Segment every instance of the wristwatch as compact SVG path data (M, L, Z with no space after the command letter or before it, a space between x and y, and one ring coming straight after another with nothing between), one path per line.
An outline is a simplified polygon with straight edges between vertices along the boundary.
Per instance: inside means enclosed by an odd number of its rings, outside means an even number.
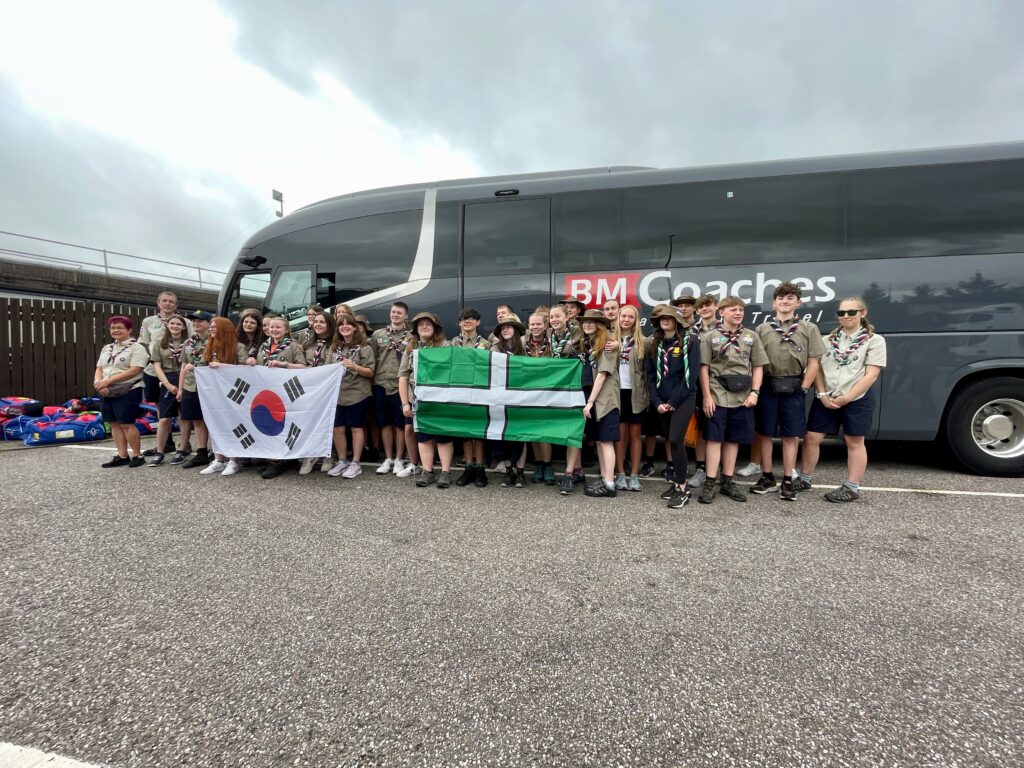
M815 395L817 399L824 399L828 396L826 392L821 391L817 391Z

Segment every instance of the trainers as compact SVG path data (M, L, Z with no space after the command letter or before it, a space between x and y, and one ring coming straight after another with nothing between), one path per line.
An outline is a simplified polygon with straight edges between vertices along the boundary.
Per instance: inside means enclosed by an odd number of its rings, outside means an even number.
M698 502L702 504L711 504L717 494L717 482L716 478L706 478L702 486L701 492L698 498Z
M314 466L317 459L316 457L308 457L302 459L299 470L299 475L307 475L312 472Z
M539 463L535 465L531 481L534 484L540 484L544 482L544 465Z
M625 473L620 473L615 476L614 483L616 491L628 489L628 484Z
M451 483L451 477L450 472L442 471L439 476L437 482L437 488L444 489L450 487Z
M667 507L673 509L679 509L687 505L691 499L691 494L688 489L684 489L676 494L674 497L668 500Z
M327 472L328 476L335 477L342 475L349 465L348 460L340 460Z
M141 456L134 456L129 460L128 464L129 468L135 468L140 467L146 465L146 460Z
M173 453L175 450L175 444L173 438L169 437L166 442L165 446L162 453Z
M731 479L722 483L721 490L721 494L735 501L742 502L747 502L748 494L733 481Z
M151 467L159 466L163 464L165 460L165 453L157 453L154 457L150 464Z
M618 496L615 487L609 488L603 479L599 479L591 485L585 487L584 494L589 497L599 497L612 498Z
M393 462L391 472L397 476L402 476L404 477L409 475L400 475L401 472L407 467L407 463L403 460L397 457Z
M519 488L524 488L526 483L525 480L525 471L521 468L515 468L515 474L514 487Z
M775 492L779 490L777 482L772 478L762 475L749 490L752 493L760 495L764 495L771 492Z
M386 458L380 465L376 470L376 474L382 475L387 474L392 471L394 464L394 459Z
M752 462L736 471L736 474L742 477L751 477L760 473L761 469L760 465Z
M400 470L395 473L396 477L405 478L413 476L417 474L416 470L418 469L417 465L410 462L405 462ZM398 466L397 461L396 462L396 466Z
M573 493L575 485L572 475L563 475L559 483L559 491L560 495L569 495Z
M150 448L143 451L142 455L145 457L152 457L158 455L159 451L157 448Z
M360 462L348 462L348 466L344 470L340 476L344 479L352 479L362 474Z
M320 461L320 472L326 474L331 469L333 465L331 461L331 456L324 456Z
M189 469L200 466L204 466L208 464L212 461L212 457L208 450L201 448L196 451L195 455L184 462L183 469Z
M800 477L792 478L792 486L795 491L799 493L808 490L812 488L812 483Z
M283 463L279 462L271 462L266 465L260 473L260 477L267 480L276 478L277 477L284 473L285 469Z
M788 479L784 479L781 484L780 489L780 499L788 501L796 501L797 495L792 480Z
M677 486L673 483L668 486L659 496L664 500L669 500L680 492Z
M824 498L829 502L840 503L850 502L858 500L860 496L859 492L855 491L847 486L843 485L838 488L830 491L824 494Z
M557 482L555 476L553 467L551 463L546 463L543 469L544 485L554 486Z
M190 442L186 442L184 446L179 450L186 458L193 452Z
M514 487L516 478L515 473L515 469L510 465L505 471L505 475L500 485L503 488Z
M489 482L486 471L486 468L482 465L478 465L476 468L476 473L473 482L474 486L478 488L482 488L487 486Z
M201 470L199 474L208 475L222 472L226 467L226 463L219 460L214 460Z
M706 478L706 473L704 469L696 469L692 476L689 479L687 483L690 488L696 489L702 487Z
M652 461L643 461L640 469L638 473L640 477L648 477L652 476L655 472L655 467Z
M586 477L581 467L575 470L572 476L574 484L586 484Z
M184 453L180 451L177 451L172 458L169 463L171 465L180 465L184 463L186 459L186 457Z
M663 477L667 482L672 483L675 481L675 476L674 465L671 463L667 463L665 467L661 473Z
M230 459L221 473L221 476L232 476L238 473L241 469L240 463L234 459Z
M454 484L458 487L464 487L473 482L477 471L475 466L468 464Z
M416 487L425 487L430 485L436 483L437 479L432 471L423 471L416 481Z
M638 492L642 490L642 487L638 475L633 474L628 477L627 483L627 490L633 492Z

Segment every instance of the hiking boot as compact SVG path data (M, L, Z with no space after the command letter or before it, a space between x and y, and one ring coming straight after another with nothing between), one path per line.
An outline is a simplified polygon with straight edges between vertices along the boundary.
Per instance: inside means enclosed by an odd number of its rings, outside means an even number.
M680 509L688 504L691 499L691 494L688 489L684 489L668 500L667 507L673 509Z
M744 502L748 501L748 494L731 479L727 481L724 481L721 487L721 494L735 501Z
M615 475L614 483L616 491L624 490L628 490L628 484L626 476L623 472Z
M652 476L655 472L655 467L652 461L647 460L643 461L640 469L638 473L639 477L648 477Z
M780 488L780 499L787 501L795 501L797 497L793 482L789 478L782 481Z
M416 487L426 487L437 482L437 478L435 476L433 471L423 471L416 481Z
M489 483L486 468L482 465L478 465L476 468L476 473L473 482L474 486L478 488L486 487Z
M774 479L766 476L762 475L749 490L749 492L760 495L764 495L768 493L778 491L778 485Z
M613 487L610 489L603 479L599 479L591 485L585 487L584 494L589 497L596 497L613 498L617 496L617 490Z
M555 476L552 464L550 463L546 463L543 468L544 485L554 486L557 482Z
M860 496L859 492L855 491L847 486L843 485L838 488L830 491L823 495L828 502L841 503L850 502L858 500Z
M812 483L800 477L792 478L792 485L794 490L798 493L808 490L812 488Z
M515 468L515 475L514 486L517 488L524 488L526 483L524 469L520 468Z
M697 501L702 504L711 504L717 494L717 478L706 478L704 482Z
M150 464L151 467L159 466L163 464L165 460L165 453L157 453L154 457Z
M201 448L196 451L195 455L188 459L182 465L182 469L189 469L209 464L212 460L212 456L207 449Z
M226 467L226 463L218 460L214 460L201 470L199 474L208 475L222 472Z
M706 478L706 473L704 469L696 469L693 474L689 479L687 483L689 487L694 489L701 488Z
M735 474L741 477L751 477L760 473L761 469L760 465L752 462L737 470Z
M474 481L478 469L473 465L468 465L456 481L456 487L465 487Z
M299 475L307 475L311 473L318 458L315 457L302 458L299 470Z
M353 479L362 474L362 469L360 463L354 461L349 463L340 476L344 479Z
M544 465L539 463L535 465L531 481L534 484L540 484L544 482Z
M633 492L638 492L642 490L642 487L638 475L633 474L628 477L627 483L627 490Z
M516 475L514 467L510 466L505 470L505 476L501 482L500 487L506 488L515 486Z
M135 468L140 467L146 465L145 459L141 456L135 456L130 459L128 464L129 468Z
M186 459L186 457L184 453L180 451L177 451L169 462L170 465L180 465L184 463Z
M439 476L437 482L437 487L441 489L445 489L451 486L451 477L450 472L442 471Z
M380 465L376 470L376 474L383 475L387 474L392 471L394 464L394 459L386 458Z
M571 475L563 475L559 483L559 491L560 495L569 495L573 493L575 486L575 484Z

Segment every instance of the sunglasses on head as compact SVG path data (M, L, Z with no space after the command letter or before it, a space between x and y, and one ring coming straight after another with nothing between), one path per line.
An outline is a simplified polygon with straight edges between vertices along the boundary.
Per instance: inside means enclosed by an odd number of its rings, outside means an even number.
M854 317L862 310L858 309L848 309L846 310L838 310L836 314L838 318L839 317Z

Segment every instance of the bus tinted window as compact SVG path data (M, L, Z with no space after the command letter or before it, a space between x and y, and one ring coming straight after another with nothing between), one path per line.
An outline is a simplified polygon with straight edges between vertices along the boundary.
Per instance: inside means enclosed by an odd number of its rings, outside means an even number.
M512 199L508 201L467 205L465 209L464 240L464 274L466 278L494 275L545 273L550 269L549 257L550 243L549 230L550 224L549 201L545 199Z
M616 269L622 266L623 246L621 236L620 205L620 192L616 190L597 190L561 194L554 197L555 252L554 252L555 271L603 271Z
M950 254L1010 253L1024 250L1024 160L990 163L912 167L851 173L848 238L852 256L868 258L882 256L924 256Z

